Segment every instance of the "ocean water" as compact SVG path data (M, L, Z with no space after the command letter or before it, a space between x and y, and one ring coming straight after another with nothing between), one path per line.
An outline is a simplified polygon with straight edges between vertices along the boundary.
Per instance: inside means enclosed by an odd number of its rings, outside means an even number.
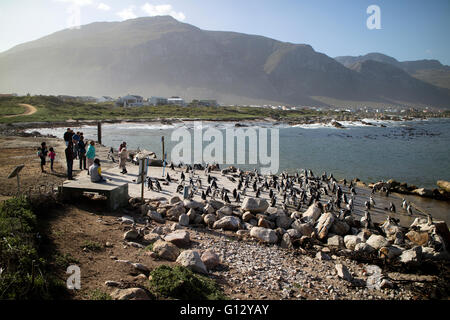
M358 122L341 122L347 129L338 129L329 124L320 124L289 126L285 125L275 125L268 123L247 123L248 126L262 128L275 128L279 130L279 172L284 171L292 172L301 168L311 169L315 174L320 174L324 171L331 173L337 178L358 178L365 182L393 179L420 187L435 188L437 179L450 181L450 119L432 119L403 122L385 121L364 120L377 126L368 126ZM193 130L198 123L186 122L172 125L133 123L102 124L102 143L117 149L122 141L127 141L129 149L141 148L155 152L161 158L162 153L161 136L165 136L165 150L170 161L172 148L180 142L171 140L172 131L180 127L185 127L194 137ZM225 141L225 129L234 127L234 123L220 122L202 122L203 132L210 127L221 130ZM97 128L87 126L72 129L83 132L87 139L97 139ZM52 134L62 138L66 128L43 128L36 130L43 134ZM238 164L239 167L248 169L256 166ZM200 146L192 144L192 153ZM246 152L246 160L249 152L247 143ZM210 143L205 141L203 147ZM35 131L31 128L28 132ZM224 145L224 155L226 150Z

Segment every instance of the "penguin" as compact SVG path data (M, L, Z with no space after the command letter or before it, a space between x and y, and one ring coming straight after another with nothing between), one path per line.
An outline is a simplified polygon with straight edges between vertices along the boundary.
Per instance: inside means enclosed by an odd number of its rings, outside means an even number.
M181 178L180 176L181 181L185 181L185 176L183 172L181 172Z
M405 199L403 197L402 200L402 208L406 210L407 208L407 203Z
M272 198L273 198L274 194L272 189L270 189L269 192L269 197Z
M256 198L259 198L261 192L262 191L258 188L256 192Z
M177 186L176 192L178 193L182 193L184 188L185 187L181 184Z
M167 171L166 180L167 182L171 183L172 181L170 176L168 172Z
M237 188L233 189L232 194L233 194L233 198L236 199L237 195L237 189L235 189Z
M390 201L389 211L395 213L396 212L396 208L394 204L391 202Z
M240 201L240 193L238 193L235 200L236 200L237 203L241 202Z
M372 196L370 196L369 201L371 206L374 207L375 207L375 202Z
M206 200L206 198L207 200L206 195L204 191L202 191L201 198L202 200Z
M275 207L276 203L276 197L273 197L271 200L270 206L273 207Z
M412 215L412 209L411 204L408 204L407 209L407 213L410 215Z
M153 192L153 185L152 181L150 177L149 176L147 181L148 183L148 190L152 190Z
M224 201L229 204L231 204L231 202L229 198L227 193L225 193L224 197Z
M364 205L365 203L365 208L368 210L370 210L370 202L369 201L365 201Z
M161 184L160 186L159 180L156 180L155 182L157 190L160 192L162 191Z

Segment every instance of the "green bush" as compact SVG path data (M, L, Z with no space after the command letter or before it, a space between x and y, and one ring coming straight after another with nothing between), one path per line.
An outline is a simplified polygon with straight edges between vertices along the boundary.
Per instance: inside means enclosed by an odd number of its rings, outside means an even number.
M180 266L171 267L164 265L157 268L151 272L150 289L159 294L166 297L184 300L223 300L227 299L218 285L212 279L193 273L190 269Z
M64 282L55 278L51 275L46 274L48 264L44 259L40 258L38 253L37 220L31 208L30 204L24 197L8 199L0 205L0 266L1 270L0 279L0 299L50 299L53 297L59 297L65 290L65 286Z

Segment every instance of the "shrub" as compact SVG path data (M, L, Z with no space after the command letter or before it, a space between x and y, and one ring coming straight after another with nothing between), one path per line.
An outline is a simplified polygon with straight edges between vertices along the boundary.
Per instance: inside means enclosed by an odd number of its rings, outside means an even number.
M193 273L190 269L180 266L171 267L164 265L157 268L151 272L150 289L163 296L173 298L185 300L224 300L226 297L218 285L212 279Z

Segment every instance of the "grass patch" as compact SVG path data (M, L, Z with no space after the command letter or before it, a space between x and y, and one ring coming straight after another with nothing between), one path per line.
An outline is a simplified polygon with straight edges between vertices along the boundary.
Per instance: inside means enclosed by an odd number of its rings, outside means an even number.
M193 273L191 270L181 266L170 267L165 265L162 265L151 272L150 290L157 294L168 298L172 298L184 300L225 300L227 299L222 290L215 281L204 276Z
M55 299L67 293L65 283L61 280L57 279L49 270L49 263L43 258L39 256L39 240L37 230L38 222L30 204L24 197L8 199L0 205L0 267L1 271L0 282L0 299L8 299L17 300L34 299L38 300L45 299Z
M65 270L69 266L75 264L79 264L79 260L78 260L69 254L64 254L56 253L53 257L54 264L58 267Z
M153 251L153 243L151 243L151 244L145 247L144 250L147 251Z
M97 242L91 241L85 241L81 246L82 249L86 248L87 250L92 251L101 251L103 250L103 246Z
M95 290L90 291L87 296L87 299L90 300L112 300L112 297L107 293L99 289L95 289Z

